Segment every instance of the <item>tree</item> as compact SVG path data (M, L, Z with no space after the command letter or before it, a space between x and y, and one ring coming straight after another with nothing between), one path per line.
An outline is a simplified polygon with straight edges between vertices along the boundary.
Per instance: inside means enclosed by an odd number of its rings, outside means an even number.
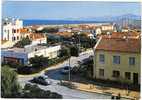
M48 64L48 57L43 57L43 55L39 56L36 55L36 56L29 59L30 64L31 64L35 67L39 68L43 66Z
M75 56L75 57L78 57L79 54L79 50L78 49L77 46L70 46L69 52L70 51L69 66L71 66L71 61L70 61L71 60L71 56ZM71 76L70 73L72 73L70 72L71 71L71 69L69 69L69 83L71 79ZM70 67L69 67L70 68Z
M83 33L79 34L74 34L72 38L75 43L80 43L82 47L86 48L90 48L94 47L94 46L96 43L96 39L92 38L91 38L87 36Z
M4 66L0 69L2 69L1 72L1 96L4 97L18 97L18 96L20 92L21 88L17 81L17 73L11 69L7 66Z
M59 57L69 56L70 54L69 48L67 47L63 47L60 51Z
M31 44L32 41L27 37L26 38L22 38L22 40L17 42L15 45L17 47L23 48L25 46Z
M36 29L36 33L57 33L58 32L58 28L56 27L51 27L49 28L44 28L44 29L39 31L37 30Z
M79 51L77 46L71 46L70 49L70 55L73 56L78 57L79 53Z

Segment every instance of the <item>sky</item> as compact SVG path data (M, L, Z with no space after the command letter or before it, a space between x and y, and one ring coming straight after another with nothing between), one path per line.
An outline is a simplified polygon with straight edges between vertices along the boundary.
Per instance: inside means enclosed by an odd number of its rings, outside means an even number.
M13 17L23 19L60 19L77 18L81 18L96 17L113 16L117 16L127 14L131 14L140 15L140 3L136 2L102 2L92 1L88 2L84 1L46 1L5 1L3 2L2 3L2 17Z

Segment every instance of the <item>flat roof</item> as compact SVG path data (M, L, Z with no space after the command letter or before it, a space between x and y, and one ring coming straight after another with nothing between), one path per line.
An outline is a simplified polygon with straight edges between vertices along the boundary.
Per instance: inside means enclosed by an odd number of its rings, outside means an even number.
M45 49L52 47L56 47L54 46L48 46L50 47L46 46L39 45L35 45L33 46L28 46L24 48L13 47L13 48L6 49L2 49L2 51L8 51L20 53L30 53L31 52L40 50ZM57 45L56 44L56 46L57 46Z

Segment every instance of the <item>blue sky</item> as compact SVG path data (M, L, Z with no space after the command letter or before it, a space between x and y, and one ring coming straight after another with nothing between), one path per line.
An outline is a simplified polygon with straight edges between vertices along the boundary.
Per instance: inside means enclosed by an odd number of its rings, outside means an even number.
M2 13L3 17L14 17L24 19L56 19L75 18L81 18L92 17L111 16L117 16L125 14L131 14L140 15L140 3L136 2L138 3L118 2L98 2L92 1L88 2L82 1L77 2L69 1L47 1L6 1L2 3Z

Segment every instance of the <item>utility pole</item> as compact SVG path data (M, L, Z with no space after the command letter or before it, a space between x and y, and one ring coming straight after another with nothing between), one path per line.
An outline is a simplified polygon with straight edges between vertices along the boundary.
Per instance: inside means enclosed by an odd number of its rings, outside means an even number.
M71 79L71 73L70 75L71 71L70 73L71 68L70 70L71 63L70 65L71 56L69 59L69 84Z
M68 76L69 80L69 84L71 80L71 74L70 70L72 70L70 68L71 64L70 59L71 61L71 50L69 48L69 58L70 56L69 61L69 78Z
M78 34L79 42L79 54L80 52L80 32L76 33Z

